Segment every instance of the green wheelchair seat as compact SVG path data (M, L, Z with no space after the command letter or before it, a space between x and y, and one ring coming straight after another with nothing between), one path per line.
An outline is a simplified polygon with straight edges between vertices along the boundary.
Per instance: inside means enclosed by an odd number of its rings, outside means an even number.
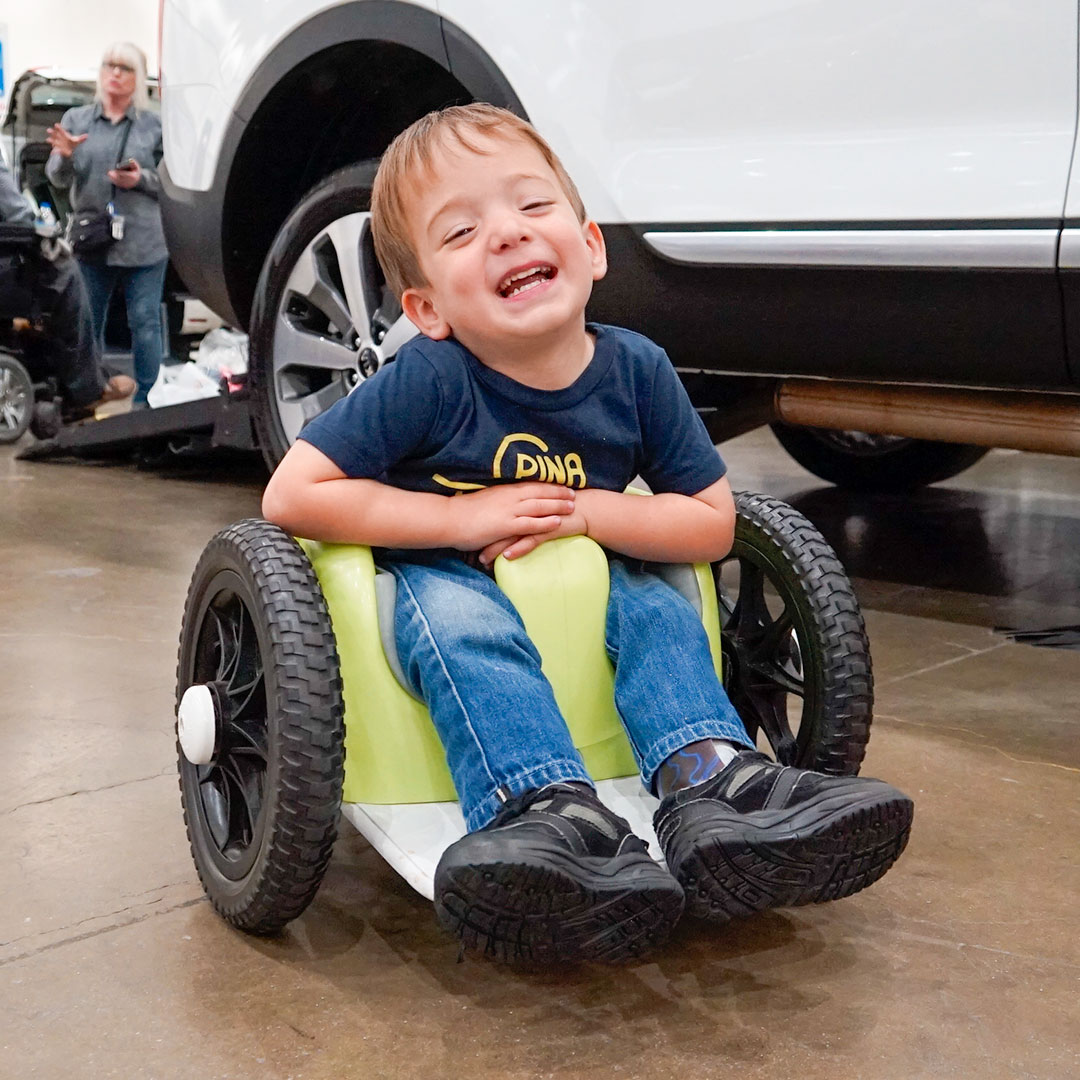
M441 744L425 706L403 687L387 658L380 629L376 568L369 547L300 540L317 576L331 619L341 666L345 715L345 769L343 799L344 803L403 804L456 801L456 797ZM613 670L605 650L605 627L609 585L607 557L594 541L582 536L551 540L517 560L496 559L495 579L519 613L542 658L542 667L589 773L597 781L636 774L636 764L614 704ZM682 587L699 611L708 636L716 673L721 674L719 612L709 564L675 568L690 585Z

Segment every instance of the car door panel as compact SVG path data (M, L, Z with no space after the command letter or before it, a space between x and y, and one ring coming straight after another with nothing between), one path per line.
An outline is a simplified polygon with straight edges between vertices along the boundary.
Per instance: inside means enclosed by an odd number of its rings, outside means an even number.
M463 25L499 60L531 118L563 157L585 200L634 270L613 259L609 282L598 287L595 315L627 318L666 344L680 362L738 371L793 373L851 378L1059 386L1068 381L1055 257L1076 122L1076 1L868 4L855 0L714 0L660 5L644 0L556 0L530 12L528 43L506 48L521 9L491 0L440 0L440 12Z

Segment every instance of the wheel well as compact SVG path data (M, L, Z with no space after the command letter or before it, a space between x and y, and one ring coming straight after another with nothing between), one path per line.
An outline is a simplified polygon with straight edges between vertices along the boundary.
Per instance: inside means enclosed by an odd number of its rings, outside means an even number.
M263 99L242 136L230 172L223 205L224 268L230 299L238 316L246 324L263 261L277 231L303 194L336 168L380 156L396 134L429 110L473 100L463 86L437 62L405 45L369 40L344 42L317 53L290 70Z

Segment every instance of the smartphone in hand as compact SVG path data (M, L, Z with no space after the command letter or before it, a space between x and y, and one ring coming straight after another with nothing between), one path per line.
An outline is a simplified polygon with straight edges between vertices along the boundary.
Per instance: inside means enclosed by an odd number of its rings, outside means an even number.
M115 166L117 171L134 171L137 167L136 161L132 158L128 158L125 162L119 163Z

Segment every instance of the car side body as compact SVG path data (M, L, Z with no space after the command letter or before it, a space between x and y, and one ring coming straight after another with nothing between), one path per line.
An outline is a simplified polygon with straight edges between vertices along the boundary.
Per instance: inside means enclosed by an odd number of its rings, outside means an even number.
M1023 407L1076 392L1080 347L1075 298L1080 277L1080 170L1074 169L1077 116L1077 5L1070 1L936 4L922 0L885 10L849 0L813 0L783 7L722 0L551 2L538 11L486 0L300 2L237 0L226 17L211 0L164 0L162 23L165 223L172 256L189 288L233 324L249 327L266 258L290 213L334 170L377 158L398 130L430 109L456 101L488 100L528 116L561 156L607 239L611 272L595 291L590 317L633 327L665 346L703 409L742 401L738 418L717 422L718 437L784 415L777 392L792 380L828 380L858 386L921 387L893 412L923 415L920 437L966 441L948 417L927 428L925 401L936 387L974 391L991 429L1012 400L989 392L1024 392ZM876 429L907 437L906 420Z

